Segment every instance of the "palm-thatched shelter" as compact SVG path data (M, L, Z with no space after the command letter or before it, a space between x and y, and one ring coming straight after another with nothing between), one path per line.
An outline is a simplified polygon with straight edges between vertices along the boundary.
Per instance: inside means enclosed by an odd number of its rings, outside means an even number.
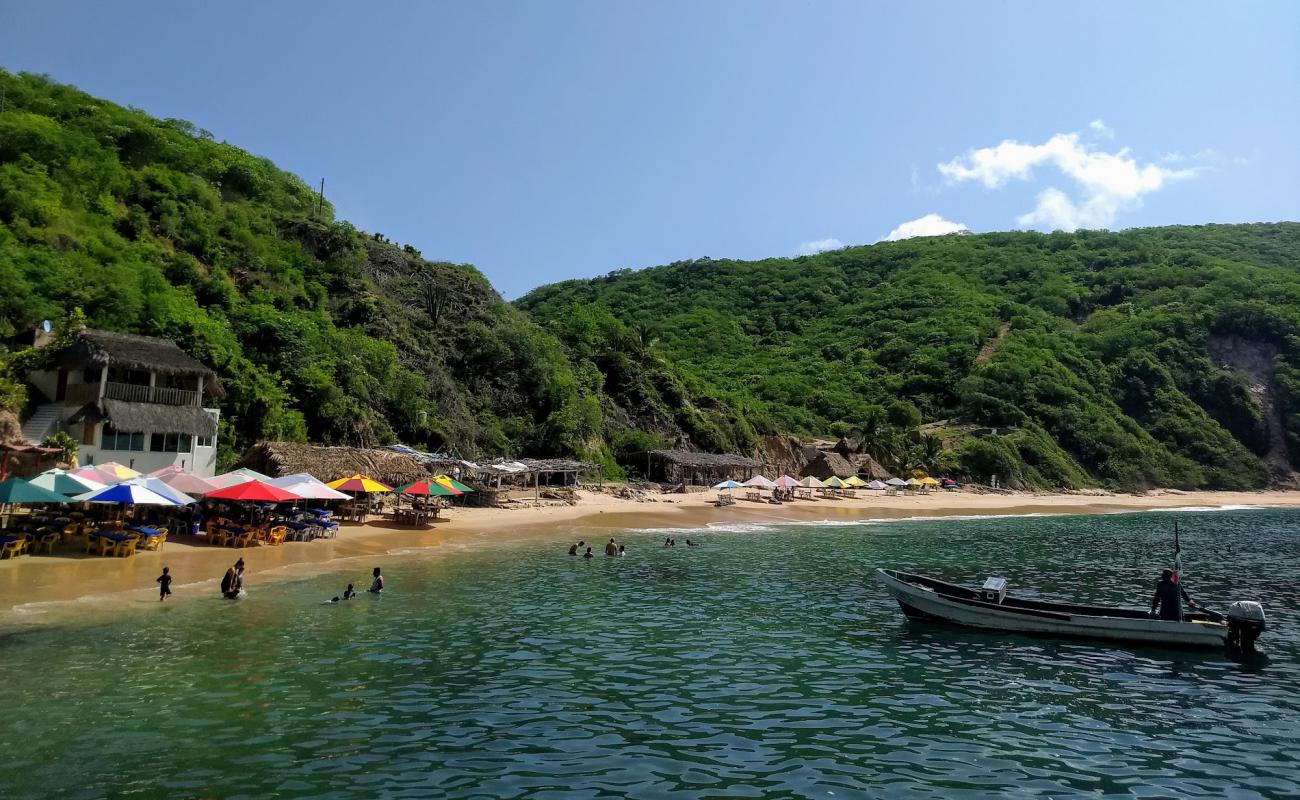
M326 446L284 442L269 442L263 441L249 448L231 468L246 467L273 477L306 472L322 481L327 482L359 473L391 485L398 485L429 478L431 474L429 469L411 456L380 448L359 448L343 446Z
M718 454L681 450L654 450L630 455L625 462L628 466L642 472L648 480L664 483L702 485L711 485L730 479L741 481L750 479L760 464L752 458L735 454Z
M846 478L857 474L857 469L849 460L839 453L832 451L822 451L804 467L803 474L806 476L810 475L825 480L833 477Z

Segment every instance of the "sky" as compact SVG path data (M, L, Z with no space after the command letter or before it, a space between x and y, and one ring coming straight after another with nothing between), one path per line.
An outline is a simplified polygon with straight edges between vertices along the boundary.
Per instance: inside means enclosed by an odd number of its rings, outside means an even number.
M1300 219L1300 3L1108 2L1083 3L649 2L253 2L0 0L0 67L38 73L161 117L181 117L324 188L339 217L437 259L473 263L510 299L547 282L702 257L757 259L957 230L1106 228Z

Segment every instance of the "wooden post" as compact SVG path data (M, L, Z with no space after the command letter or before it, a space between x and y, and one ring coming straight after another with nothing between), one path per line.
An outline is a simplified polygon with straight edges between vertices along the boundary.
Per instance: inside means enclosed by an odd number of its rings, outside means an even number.
M108 373L108 366L106 365L101 368L100 386L98 396L98 400L101 404L105 396Z

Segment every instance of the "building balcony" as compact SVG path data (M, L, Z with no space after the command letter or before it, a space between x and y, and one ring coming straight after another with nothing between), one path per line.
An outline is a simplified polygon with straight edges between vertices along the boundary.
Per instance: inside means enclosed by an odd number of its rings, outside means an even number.
M201 399L199 392L192 390L114 382L105 383L104 398L132 402L179 406L200 407ZM72 406L97 401L99 397L99 384L88 383L67 386L66 402Z

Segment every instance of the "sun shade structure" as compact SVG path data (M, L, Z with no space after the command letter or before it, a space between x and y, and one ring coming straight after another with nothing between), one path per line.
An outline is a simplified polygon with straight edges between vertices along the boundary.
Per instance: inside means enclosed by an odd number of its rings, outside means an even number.
M767 489L775 488L777 484L771 480L762 475L757 475L745 482L744 485L750 487L755 487Z
M744 484L728 479L713 486L712 488L716 490L728 490L742 487Z
M774 482L776 486L783 488L792 488L800 485L798 480L788 475L783 475Z
M377 493L393 491L391 487L360 474L355 474L350 477L332 481L326 485L340 491L359 493Z
M352 499L349 495L331 488L321 481L306 473L299 473L273 479L267 483L294 493L305 499L320 500L345 500Z
M399 494L411 496L450 496L462 494L459 490L439 484L435 481L427 480L421 480L398 487L392 490Z
M90 478L80 476L57 468L46 471L29 481L33 485L66 496L75 496L86 492L104 488L104 483Z
M825 484L814 476L807 476L800 481L798 485L809 488L825 488Z
M932 477L927 476L923 478L918 479L917 483L920 485L935 486L939 485L940 481Z
M205 499L219 499L249 502L292 502L303 498L291 491L274 486L260 480L249 480L235 485L217 489L207 495Z
M175 506L179 504L169 498L159 494L142 485L125 483L121 483L108 486L103 489L86 493L72 499L77 502L117 503L121 504L142 505Z
M434 481L446 487L454 489L462 493L468 493L476 491L472 488L444 474L435 476Z
M906 481L900 479L895 477L890 477L885 482L887 485L899 487L908 485Z
M874 490L882 490L887 489L887 484L882 481L878 480L873 480L866 484L866 488Z
M857 488L865 487L869 484L856 475L853 475L843 481L844 487Z
M33 484L20 478L12 477L0 483L0 504L63 504L69 502L66 496Z
M111 461L96 465L84 467L74 471L78 474L98 480L104 483L112 483L141 476L140 472L116 462ZM83 474L83 470L91 470L99 476Z
M218 488L226 488L250 481L255 480L265 483L271 481L270 477L251 469L241 468L206 480Z
M825 487L834 488L845 488L845 483L838 476L833 476L823 482Z
M156 479L175 490L194 496L203 496L219 488L208 481L194 474L183 471L169 473Z
M194 498L158 479L144 476L121 482L125 484L138 485L149 489L164 497L170 499L178 505L189 505L197 502Z

